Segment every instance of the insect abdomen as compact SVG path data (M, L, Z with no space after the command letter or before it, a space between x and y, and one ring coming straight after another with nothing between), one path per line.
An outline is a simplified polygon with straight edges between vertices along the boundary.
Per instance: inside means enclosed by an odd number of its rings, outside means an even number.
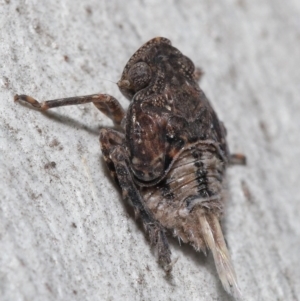
M184 241L188 241L198 249L202 247L189 238L192 234L189 228L194 228L194 224L198 224L194 216L196 211L209 211L213 210L218 217L222 209L222 183L226 166L217 149L212 144L199 143L183 151L177 159L164 179L155 186L142 189L143 198L148 207L163 226L169 229L173 229L176 234L182 233L179 237Z

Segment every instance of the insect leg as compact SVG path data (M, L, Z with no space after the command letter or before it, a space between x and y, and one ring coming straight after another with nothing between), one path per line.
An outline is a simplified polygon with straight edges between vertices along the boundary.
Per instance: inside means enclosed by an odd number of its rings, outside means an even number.
M238 153L236 154L230 154L229 160L229 164L232 165L246 165L247 163L246 156L242 154Z
M110 169L117 182L121 188L123 198L131 202L135 211L142 220L144 227L150 238L151 244L154 244L157 248L159 261L167 272L171 269L171 260L170 256L171 254L167 238L164 230L160 223L155 219L145 204L133 180L131 171L127 163L129 159L125 148L122 144L122 134L110 129L102 129L100 133L100 141L103 154L109 169Z
M30 96L26 95L15 95L14 100L17 101L22 101L26 102L30 104L34 107L38 108L44 111L53 108L62 106L83 104L92 102L100 111L112 119L116 124L120 124L125 115L125 111L121 106L117 99L112 96L105 94L94 94L92 95L81 96L66 98L58 99L39 102L35 99Z
M118 131L112 129L102 128L100 132L100 141L101 149L104 159L109 170L111 175L118 184L119 184L118 178L116 174L115 166L111 158L110 152L111 154L111 152L114 148L115 147L119 145L123 145L125 139L124 134Z
M194 79L198 82L200 82L204 74L204 73L202 69L198 67L195 67L195 69L193 75Z

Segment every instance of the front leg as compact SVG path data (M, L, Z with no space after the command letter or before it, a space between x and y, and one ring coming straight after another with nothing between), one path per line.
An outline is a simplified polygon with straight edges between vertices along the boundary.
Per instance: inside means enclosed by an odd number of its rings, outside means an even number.
M144 200L141 196L137 186L135 184L132 177L132 173L129 166L129 159L125 147L123 146L124 138L123 134L110 129L102 129L100 133L100 142L104 158L112 174L121 188L123 198L130 201L133 206L135 211L141 218L146 231L149 236L151 244L155 245L157 249L159 261L167 272L171 270L171 261L170 257L171 253L169 247L168 241L166 237L164 228L162 226L153 216L145 204Z
M63 106L72 105L76 105L89 103L93 103L100 111L113 120L115 124L121 124L121 122L125 116L125 111L121 106L117 99L110 95L106 94L91 94L93 95L80 96L58 99L51 100L40 102L32 97L27 95L15 95L14 100L17 101L23 101L30 104L34 107L45 111L52 108Z

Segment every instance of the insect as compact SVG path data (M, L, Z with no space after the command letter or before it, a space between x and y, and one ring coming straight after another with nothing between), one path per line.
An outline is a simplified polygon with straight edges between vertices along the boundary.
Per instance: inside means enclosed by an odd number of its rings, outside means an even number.
M219 277L226 291L237 297L241 296L235 273L224 239L219 221L222 214L224 200L223 183L227 166L231 164L245 164L245 156L229 153L225 137L226 131L197 82L197 72L192 61L173 46L168 39L160 37L150 40L135 52L127 63L117 84L122 94L132 102L126 112L114 97L106 94L98 94L45 101L41 103L28 95L15 95L15 101L24 101L41 110L46 110L61 106L92 103L102 112L113 120L115 124L121 126L122 131L102 127L100 134L100 143L105 162L112 176L121 188L123 198L131 202L136 214L140 217L152 244L156 246L159 261L166 271L170 271L172 267L171 254L167 237L167 230L185 243L189 243L198 251L206 252L207 247L212 252Z

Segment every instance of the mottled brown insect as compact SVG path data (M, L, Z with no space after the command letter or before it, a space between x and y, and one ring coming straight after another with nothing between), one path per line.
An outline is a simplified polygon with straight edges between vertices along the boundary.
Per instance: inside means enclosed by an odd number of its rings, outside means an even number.
M226 167L232 163L245 164L244 155L230 155L225 139L226 131L197 82L197 72L192 61L171 45L167 38L154 38L142 46L129 60L118 83L118 87L124 96L132 101L126 113L114 97L104 94L98 94L47 101L40 103L28 95L16 95L14 100L21 100L43 110L61 106L87 103L91 102L102 112L123 128L124 132L103 128L100 133L100 140L103 156L112 175L121 188L123 198L131 202L137 214L141 219L150 238L151 243L157 247L159 261L168 272L171 268L171 254L166 234L167 229L184 242L193 245L196 250L206 252L207 247L212 251L218 273L225 290L238 298L240 294L234 271L219 222L223 209L223 183Z

